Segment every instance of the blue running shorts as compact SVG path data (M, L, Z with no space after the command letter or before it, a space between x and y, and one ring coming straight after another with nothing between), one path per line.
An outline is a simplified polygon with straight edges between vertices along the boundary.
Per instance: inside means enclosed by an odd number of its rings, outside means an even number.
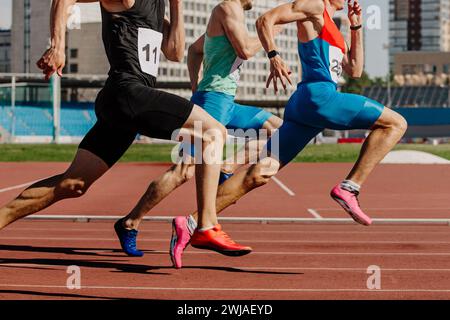
M359 95L343 93L338 92L334 83L328 82L312 82L308 83L300 83L296 91L291 97L285 109L284 120L282 127L276 132L268 142L267 147L273 157L277 158L284 166L288 163L319 133L325 129L343 130L360 129L370 129L382 114L384 106L377 102L366 97Z

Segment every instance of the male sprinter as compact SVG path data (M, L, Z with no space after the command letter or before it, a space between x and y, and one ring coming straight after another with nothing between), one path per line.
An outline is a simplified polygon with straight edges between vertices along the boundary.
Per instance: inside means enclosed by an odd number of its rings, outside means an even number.
M97 122L81 143L74 160L66 172L38 182L24 191L14 200L0 209L0 229L21 218L41 210L62 199L79 197L119 159L132 143L137 133L164 139L171 139L174 131L181 129L180 135L201 138L203 150L208 146L216 150L215 156L196 166L197 200L201 217L199 227L202 231L215 229L217 223L215 205L224 137L226 133L225 128L201 108L180 97L154 89L158 67L159 55L161 50L167 58L173 61L181 61L184 53L185 39L182 10L182 2L178 0L170 0L170 21L165 18L165 0L101 0L103 40L110 65L109 77L104 87L97 96L96 105ZM37 63L47 80L55 71L61 76L65 60L65 37L68 7L76 3L76 0L54 0L51 9L51 47ZM238 244L231 248L227 244L232 240L222 231L212 240L214 248L221 248L225 245L227 250L240 250ZM193 131L195 121L202 123L205 134ZM212 130L215 135L206 134L206 130Z
M244 18L244 11L252 9L252 0L224 0L213 9L206 33L190 46L188 53L188 65L192 88L194 94L191 101L200 106L217 120L230 129L265 129L269 133L281 126L282 120L268 112L256 107L244 106L234 103L234 97L237 89L241 64L246 60L254 56L262 47L258 37L249 37ZM192 175L194 166L184 161L173 166L159 178L153 181L139 203L127 216L116 223L116 228L129 230L128 234L121 232L119 236L122 247L127 254L133 256L140 256L144 254L136 248L137 229L145 214L176 188L188 180ZM194 229L188 230L188 217L180 217L173 220L173 239L170 251L174 267L181 268L181 259L182 245L187 245L182 240L188 240ZM204 64L203 77L199 84L199 75L202 63ZM252 148L245 154L247 161ZM216 231L212 230L208 233L213 236ZM234 250L230 254L237 255ZM220 253L228 254L227 250ZM276 33L282 30L278 27ZM235 170L230 170L228 174Z
M357 129L371 129L371 133L363 144L359 158L346 179L332 189L331 195L352 217L355 221L364 225L370 225L372 221L360 208L357 197L361 186L374 168L402 137L407 127L405 119L395 112L374 101L362 96L337 92L337 81L343 69L351 77L360 77L363 69L363 48L361 8L357 0L348 3L348 14L351 24L351 47L347 48L341 34L331 18L337 10L343 9L346 0L296 0L272 9L257 20L258 34L270 60L271 71L268 79L267 87L272 80L276 91L278 79L284 88L289 81L289 71L276 46L273 35L274 25L296 22L298 27L298 46L302 67L302 80L297 90L290 99L286 108L282 127L274 133L267 145L268 152L273 151L269 157L263 158L246 170L238 172L219 187L216 210L220 212L252 190L267 183L279 170L285 166L304 148L307 143L325 128L340 130ZM195 246L203 240L194 233L190 243ZM279 152L276 152L276 142L279 141ZM196 221L195 213L189 221Z

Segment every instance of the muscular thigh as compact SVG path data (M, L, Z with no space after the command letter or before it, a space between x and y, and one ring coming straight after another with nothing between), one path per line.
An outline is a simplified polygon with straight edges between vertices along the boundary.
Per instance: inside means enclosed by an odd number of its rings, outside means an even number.
M133 122L137 131L141 134L151 137L170 140L176 137L172 134L182 128L190 116L194 106L191 102L179 96L145 86L141 85L136 85L130 91L129 103L133 114Z

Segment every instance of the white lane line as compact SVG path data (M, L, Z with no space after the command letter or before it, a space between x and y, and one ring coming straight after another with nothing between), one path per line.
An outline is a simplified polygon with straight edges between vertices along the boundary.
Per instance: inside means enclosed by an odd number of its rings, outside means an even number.
M352 272L357 271L361 271L365 273L367 272L367 268L345 268L339 267L335 268L331 267L316 268L312 267L245 267L233 266L233 268L244 270L294 270L317 271L332 271L343 272L350 271ZM418 268L382 268L382 271L397 272L450 272L450 269L432 269L424 268L426 269ZM188 266L192 268L195 268L195 266Z
M247 266L229 266L232 268L243 270L256 270L261 271L265 270L292 271L298 270L309 271L325 271L348 272L356 272L360 271L366 273L368 268L346 267L285 267ZM440 268L382 268L382 272L450 272L450 269ZM65 269L65 267L60 265L46 265L27 263L0 263L0 266L5 267L36 267L48 269ZM204 266L189 265L188 268L203 268ZM161 267L162 268L166 268L165 264L160 266L155 266L155 268Z
M312 244L388 244L400 244L398 245L407 244L412 245L416 244L441 245L446 244L450 245L450 241L422 241L410 240L400 241L378 240L337 240L333 239L327 240L272 240L269 239L265 240L243 239L238 237L235 241L253 243L289 243ZM49 240L54 241L110 241L115 242L119 240L116 238L71 237L6 237L0 237L0 240L34 240L38 241L41 240L45 241ZM146 238L140 237L139 242L168 242L170 238ZM88 250L79 249L79 251L86 251Z
M416 211L422 211L429 212L434 210L445 211L450 211L450 207L365 207L366 210L389 210L393 211L398 210L403 211L401 210ZM317 211L336 211L341 210L338 208L316 208Z
M295 196L295 193L284 184L277 178L274 176L273 175L272 179L275 183L289 195L291 196Z
M0 193L6 192L9 191L23 188L28 186L41 180L35 180L33 181L27 182L22 184L9 187L1 189L0 188Z
M309 256L307 255L313 256L317 255L318 256L380 256L450 256L450 252L302 252L292 251L284 252L278 251L274 252L262 251L254 251L250 254L255 255L276 255ZM216 252L204 251L194 251L189 249L183 254L212 254L216 255ZM84 239L74 238L73 241L102 241L102 239ZM151 253L154 254L167 254L167 250L152 250ZM82 252L82 249L78 250Z
M130 286L126 287L122 286L81 286L81 289L96 289L119 290L132 290L155 291L217 291L221 292L226 291L238 291L261 292L365 292L370 293L383 292L424 293L449 293L450 289L382 289L378 290L350 288L341 289L341 288L332 289L328 288L321 289L317 288L231 288L227 287L223 288L213 288L209 287L205 288L197 287L164 287L134 286ZM44 285L10 284L0 284L0 287L9 287L32 288L56 288L69 290L66 286L58 285Z
M400 230L386 231L373 231L373 229L366 231L332 231L334 230L326 231L308 230L304 229L300 230L281 230L278 229L274 230L233 230L232 233L244 233L248 234L251 233L264 234L268 233L273 234L273 233L294 234L300 233L303 234L346 234L364 235L387 234L389 235L394 234L412 234L416 235L420 234L441 235L445 235L450 236L448 231L443 232L437 231L404 231ZM13 226L8 230L21 231L37 231L68 232L75 232L79 231L84 232L109 232L113 229L108 228L108 229L73 228L68 229L60 227L54 228L39 228L17 227ZM155 233L167 233L167 229L140 228L140 233L152 232Z
M251 255L296 255L301 256L316 255L321 256L325 255L330 256L336 255L337 256L450 256L450 253L444 252L291 252L293 251L285 252L276 251L278 252L272 252L252 251ZM183 254L216 254L216 253L204 251L194 251L188 250ZM163 253L167 254L167 251L152 251L152 253Z
M315 210L311 208L307 209L308 212L317 219L323 219L323 217Z
M315 223L326 224L330 223L339 224L347 224L358 225L352 218L325 218L321 219L311 218L283 217L219 217L219 221L224 222L237 222L242 223L249 222L266 223L270 222L277 223L287 222L294 223L303 223L308 224ZM31 215L25 218L27 220L42 220L77 221L81 222L115 220L123 217L121 216L97 215ZM418 225L425 224L446 225L450 225L450 218L374 218L373 220L374 224L414 224ZM145 216L144 221L165 222L171 222L174 217L172 216Z

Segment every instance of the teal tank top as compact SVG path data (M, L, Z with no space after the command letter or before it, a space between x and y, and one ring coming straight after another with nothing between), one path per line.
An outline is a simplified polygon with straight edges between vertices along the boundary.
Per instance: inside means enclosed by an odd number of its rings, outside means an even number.
M230 95L235 96L240 76L240 71L243 60L237 56L234 49L226 36L222 35L213 37L208 37L205 33L203 68L203 77L198 86L198 91L212 91L224 93Z

